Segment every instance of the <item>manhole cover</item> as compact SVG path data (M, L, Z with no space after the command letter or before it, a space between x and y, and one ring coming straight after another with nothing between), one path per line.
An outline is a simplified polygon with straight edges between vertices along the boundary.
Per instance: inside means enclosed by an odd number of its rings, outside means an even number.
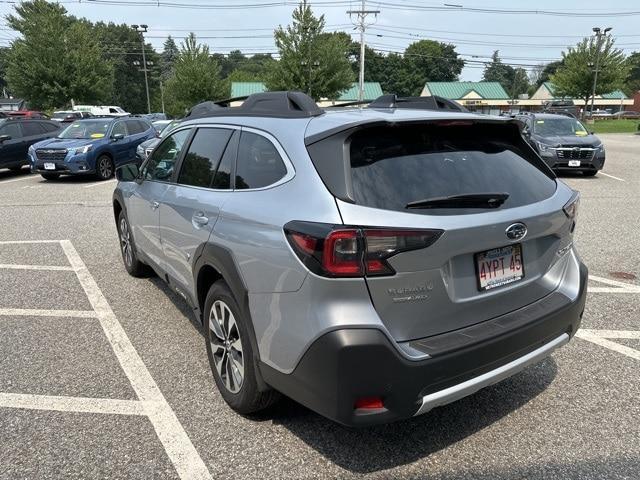
M610 272L609 275L614 278L621 279L629 280L633 280L637 278L638 277L634 274L626 272L621 272L618 271L614 272Z

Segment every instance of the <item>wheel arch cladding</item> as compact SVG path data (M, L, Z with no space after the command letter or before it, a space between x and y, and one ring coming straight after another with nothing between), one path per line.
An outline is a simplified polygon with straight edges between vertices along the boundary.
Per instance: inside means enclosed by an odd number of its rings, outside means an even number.
M258 388L263 391L269 389L268 385L263 381L260 365L259 351L252 319L250 313L248 297L248 291L237 267L231 251L223 247L209 243L200 246L196 254L197 259L194 266L194 282L198 307L197 314L205 329L206 328L205 319L204 305L208 291L213 283L221 279L225 281L241 311L243 318L247 320L247 327L249 339L254 355L254 365L257 376Z

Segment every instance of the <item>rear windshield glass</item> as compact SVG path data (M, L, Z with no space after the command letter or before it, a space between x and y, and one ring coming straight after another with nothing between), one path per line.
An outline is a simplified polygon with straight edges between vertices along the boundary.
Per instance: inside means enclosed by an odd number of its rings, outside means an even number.
M508 143L487 133L491 131L472 126L413 125L405 126L372 128L353 134L350 144L350 158L353 192L357 204L383 209L427 214L464 213L476 213L483 210L478 208L450 211L442 209L407 210L406 205L411 202L449 196L484 193L507 193L510 197L498 208L505 209L535 203L550 197L556 189L555 181L518 154L517 149Z

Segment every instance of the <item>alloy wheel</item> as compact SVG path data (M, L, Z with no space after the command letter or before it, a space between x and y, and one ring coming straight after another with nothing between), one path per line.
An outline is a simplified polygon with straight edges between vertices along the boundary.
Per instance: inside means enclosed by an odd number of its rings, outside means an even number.
M123 216L120 221L120 235L121 247L125 263L130 267L133 263L133 254L131 242L131 238L128 226L126 219Z
M224 301L218 300L213 303L209 317L210 341L213 360L217 373L227 389L232 393L236 393L241 389L244 379L244 358L239 330L235 318L228 305Z
M110 178L112 175L112 169L111 162L107 157L103 157L100 161L98 168L99 168L99 173L101 177L101 178L106 179Z

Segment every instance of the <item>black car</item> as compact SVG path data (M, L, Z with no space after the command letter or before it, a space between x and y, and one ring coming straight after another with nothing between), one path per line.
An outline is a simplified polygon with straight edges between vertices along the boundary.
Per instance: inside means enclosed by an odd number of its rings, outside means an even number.
M600 139L587 130L579 120L563 115L542 113L519 115L516 117L524 123L523 134L525 138L551 168L556 171L579 171L588 176L596 175L597 171L603 168L605 161L605 149Z
M29 165L28 150L31 145L37 142L54 137L60 132L61 128L59 123L51 120L43 119L0 118L0 168L7 168L18 171L24 165Z

